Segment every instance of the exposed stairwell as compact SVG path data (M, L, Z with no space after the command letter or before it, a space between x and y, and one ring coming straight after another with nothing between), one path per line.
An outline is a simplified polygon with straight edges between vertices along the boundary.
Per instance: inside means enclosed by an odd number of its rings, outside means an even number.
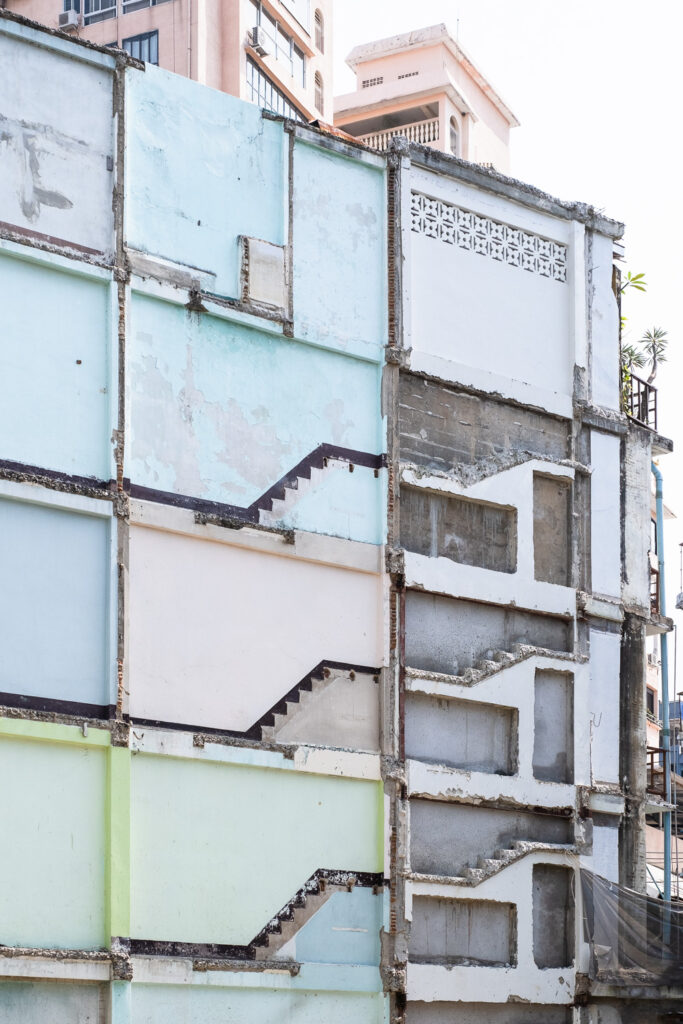
M306 722L309 712L315 714L314 704L319 701L325 692L333 688L338 690L343 686L348 695L348 686L355 683L356 688L364 683L377 682L378 673L370 671L359 671L351 667L335 668L324 664L308 677L306 688L299 688L287 698L271 712L272 724L261 724L261 737L264 741L275 742L287 742L291 737L291 727L296 725L295 719ZM333 746L345 746L341 728L338 737L333 737ZM360 744L358 749L375 749L378 740L369 747ZM346 704L353 703L347 699ZM343 699L338 695L337 700Z
M495 850L493 857L479 857L474 867L468 866L462 876L446 876L411 873L410 877L413 881L432 882L457 886L475 887L503 870L510 865L535 852L576 854L578 849L572 844L556 844L520 840L512 842L510 847Z
M282 487L282 497L270 496L265 503L268 507L259 507L259 526L276 526L287 516L306 494L316 489L330 473L342 470L348 473L353 464L347 460L325 457L323 467L319 468L313 465L308 465L301 475L292 480L288 480Z
M336 892L352 892L356 885L371 886L375 889L384 885L382 876L363 873L319 869L294 896L271 920L250 944L255 960L271 960L277 953Z
M452 675L407 667L406 672L407 677L411 679L426 679L437 681L447 682L453 685L466 686L473 686L502 671L535 656L539 657L575 661L575 655L525 644L517 643L512 645L512 651L498 650L491 652L491 657L477 660L474 666L466 668L461 675Z

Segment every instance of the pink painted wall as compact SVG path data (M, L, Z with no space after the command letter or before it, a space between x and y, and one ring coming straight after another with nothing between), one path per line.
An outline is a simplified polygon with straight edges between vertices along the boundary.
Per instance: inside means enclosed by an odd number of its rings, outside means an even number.
M82 27L73 35L101 45L116 43L121 46L124 39L157 30L159 34L159 65L165 69L186 76L217 89L247 99L246 79L247 35L254 22L253 7L248 0L168 0L138 11L120 13L118 17ZM272 55L262 59L250 51L250 56L310 119L321 117L314 104L316 70L322 75L325 86L325 109L322 116L327 122L332 120L333 79L332 74L332 0L311 0L310 33L279 0L265 0L265 5L287 30L307 58L306 86L297 85ZM59 16L63 8L62 0L7 0L7 9L57 29ZM322 55L315 47L313 15L316 8L321 9L325 27L325 49ZM117 0L118 12L122 11L121 0Z

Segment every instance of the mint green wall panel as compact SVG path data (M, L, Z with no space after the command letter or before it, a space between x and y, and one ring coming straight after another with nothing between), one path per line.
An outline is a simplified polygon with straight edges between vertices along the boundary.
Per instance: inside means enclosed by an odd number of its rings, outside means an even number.
M102 750L0 737L0 866L0 945L89 949L102 947L104 941L105 855L105 801L106 753Z
M378 783L292 772L137 754L132 762L132 936L139 939L247 945L319 867L375 873L383 870L380 830L381 787Z

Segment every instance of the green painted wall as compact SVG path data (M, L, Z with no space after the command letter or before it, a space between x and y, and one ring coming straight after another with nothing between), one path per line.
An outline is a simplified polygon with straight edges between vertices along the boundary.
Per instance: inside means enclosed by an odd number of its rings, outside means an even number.
M259 768L136 755L132 763L132 937L174 941L247 944L319 867L372 872L382 871L380 821L381 791L378 783L303 774Z
M0 822L0 943L7 945L88 949L102 947L105 941L105 846L106 750L93 747L26 741L0 735Z

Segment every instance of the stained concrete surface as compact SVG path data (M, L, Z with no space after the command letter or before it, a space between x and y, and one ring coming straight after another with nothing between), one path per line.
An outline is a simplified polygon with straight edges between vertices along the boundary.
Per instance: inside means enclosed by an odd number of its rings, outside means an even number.
M514 841L529 841L562 844L572 843L572 824L570 819L527 811L485 807L420 799L410 800L410 862L412 870L419 873L460 876L468 866L475 867L479 857L492 858L496 850L510 848Z
M571 648L568 623L563 619L506 607L452 598L411 590L406 597L406 664L414 668L457 675L481 659L492 658L496 651L512 652L514 644L519 643L565 652Z
M405 728L406 756L426 762L443 764L456 768L506 775L514 774L517 763L517 745L518 713L516 709L494 706L477 702L435 698L419 693L408 693L406 697Z
M510 966L516 963L516 912L513 904L479 900L465 901L416 896L413 900L413 912L409 943L409 958L411 962L499 966Z
M418 488L401 487L401 544L406 549L430 557L445 557L459 563L510 573L515 571L517 558L517 510L449 495L432 493Z

